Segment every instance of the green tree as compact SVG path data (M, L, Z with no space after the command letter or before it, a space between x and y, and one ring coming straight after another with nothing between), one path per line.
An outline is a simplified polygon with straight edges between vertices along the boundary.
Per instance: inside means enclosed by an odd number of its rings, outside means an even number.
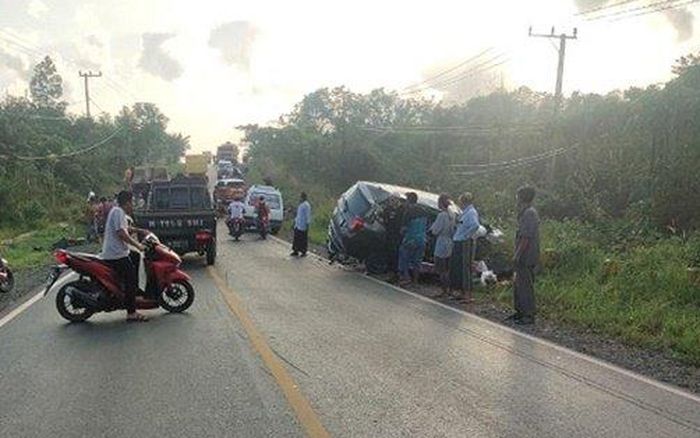
M30 83L30 91L33 102L40 107L55 107L59 104L59 100L63 94L63 82L62 77L58 73L55 65L52 59L47 55L41 62L34 67Z

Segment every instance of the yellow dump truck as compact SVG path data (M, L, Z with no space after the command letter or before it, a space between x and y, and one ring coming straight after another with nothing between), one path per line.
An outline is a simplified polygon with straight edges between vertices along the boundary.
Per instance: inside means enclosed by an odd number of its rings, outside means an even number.
M207 156L203 154L191 155L186 155L185 160L185 174L189 176L201 176L206 177L207 173L207 169L209 161Z

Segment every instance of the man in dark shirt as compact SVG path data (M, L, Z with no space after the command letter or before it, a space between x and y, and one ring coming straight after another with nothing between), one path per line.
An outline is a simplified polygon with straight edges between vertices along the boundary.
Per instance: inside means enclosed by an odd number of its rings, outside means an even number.
M535 310L534 283L535 279L535 269L539 263L540 250L539 233L539 216L532 204L535 197L535 190L531 187L522 187L517 191L518 213L518 228L515 240L514 267L515 274L514 285L514 304L515 314L509 318L518 324L534 324Z
M393 194L387 202L387 204L383 211L382 218L386 233L387 263L389 272L398 280L398 252L401 241L401 233L403 214L403 208L400 194Z

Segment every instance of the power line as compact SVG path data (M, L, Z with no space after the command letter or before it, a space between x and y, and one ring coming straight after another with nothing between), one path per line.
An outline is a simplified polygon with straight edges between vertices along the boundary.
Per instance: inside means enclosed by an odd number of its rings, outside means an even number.
M695 3L700 0L661 0L658 1L631 8L627 8L612 12L585 18L586 21L595 21L603 19L608 19L623 16L627 18L639 15L644 15L648 13L654 13L665 10L680 7Z
M558 149L552 150L542 153L527 157L523 157L516 159L496 163L480 164L455 164L449 165L449 167L460 168L473 168L484 169L488 168L501 167L523 162L530 162L530 161L549 158L553 155L558 154L566 150L563 147Z
M587 15L592 13L616 8L623 5L639 1L642 0L624 0L611 4L605 4L582 11L575 14L577 16Z
M61 159L68 158L84 154L92 151L107 143L119 133L124 128L119 127L109 135L96 143L84 148L74 151L62 154L52 154L45 156L31 156L9 155L0 155L0 157L5 159L10 158L25 161L40 161Z
M107 113L107 111L106 111L92 98L90 98L90 102L94 105L103 113Z
M419 87L447 74L452 72L469 64L493 50L493 47L490 47L462 62L450 68L432 76L420 82L407 86L403 90L408 90Z
M700 0L689 0L683 3L672 4L664 7L660 7L653 10L639 12L635 14L627 15L611 20L609 20L613 22L636 17L660 12L679 8L687 6L696 3Z
M0 29L0 34L4 34L4 37L0 36L3 41L21 48L24 54L37 57L42 60L47 53L45 52L54 52L56 51L46 48L42 48L35 45L27 40L4 29ZM111 88L119 95L126 94L135 102L139 100L132 92L111 77L105 76L104 80L108 81L105 85ZM61 59L67 63L79 68L85 67L85 65L71 58L67 57L63 53L58 53Z
M495 68L500 66L510 61L510 58L500 59L506 54L501 54L495 57L494 57L493 61L501 61L487 64L489 65L482 65L471 70L467 72L463 75L439 83L434 85L436 87L448 87L480 73L484 73Z
M498 61L505 56L505 53L501 52L485 61L481 62L465 72L460 73L452 77L445 78L444 80L429 85L422 88L408 91L402 94L413 94L425 91L432 88L449 86L461 81L478 73L482 73L499 66L509 61L508 57L500 62L494 64L495 61Z
M535 159L529 161L517 162L509 165L481 170L464 172L452 172L451 175L462 176L480 176L510 170L516 168L533 166L541 162L566 153L573 149L573 147L568 149L560 149L555 153L551 153L535 160Z

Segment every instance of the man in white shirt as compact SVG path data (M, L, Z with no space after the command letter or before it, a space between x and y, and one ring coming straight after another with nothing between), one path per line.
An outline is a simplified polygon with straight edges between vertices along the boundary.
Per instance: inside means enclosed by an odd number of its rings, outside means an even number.
M102 259L115 270L120 278L124 279L125 286L124 291L125 296L124 303L127 314L127 321L147 321L146 317L136 311L136 296L138 285L137 272L130 257L129 244L140 251L144 249L143 245L130 236L127 213L132 213L133 207L133 197L130 191L121 191L117 197L117 205L111 209L106 220L102 253Z
M229 234L237 241L238 241L243 231L243 226L245 209L245 205L241 200L236 199L229 204L228 210L229 214L229 218L226 222L229 229Z
M245 204L239 200L233 200L229 205L228 209L229 215L229 219L232 221L238 219L244 219Z
M301 201L297 209L294 225L294 236L291 256L306 256L308 249L308 232L311 221L311 206L307 199L307 194L303 192L301 194Z

